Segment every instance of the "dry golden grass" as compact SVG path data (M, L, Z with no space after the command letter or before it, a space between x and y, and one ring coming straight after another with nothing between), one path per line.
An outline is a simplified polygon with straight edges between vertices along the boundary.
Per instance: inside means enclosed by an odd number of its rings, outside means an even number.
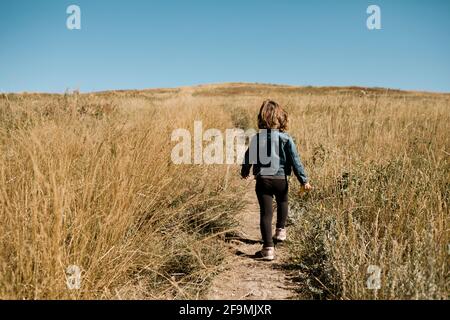
M298 182L291 183L291 217L295 224L291 226L289 248L292 255L289 267L299 274L299 290L316 298L370 299L375 298L448 298L448 228L450 187L449 152L450 95L415 93L378 89L338 88L298 88L283 86L231 84L172 89L110 92L86 95L4 95L0 100L0 298L38 299L81 298L199 298L227 254L219 237L235 227L234 214L243 206L237 166L179 166L171 164L170 153L174 144L169 141L174 128L186 128L192 131L194 120L202 120L204 128L255 128L256 113L263 99L270 97L287 106L291 119L291 135L295 138L315 190L307 196L296 196ZM82 286L80 290L68 290L66 283L66 267L77 264L82 270ZM377 265L382 269L381 290L367 290L368 265Z
M450 190L449 141L450 103L449 95L403 94L381 94L358 96L353 95L312 97L294 100L291 106L293 134L296 138L316 190L303 198L299 197L293 203L292 215L297 222L291 231L292 265L304 273L300 278L303 290L309 292L312 297L352 299L448 299L449 285L448 263L449 255L449 235L448 230ZM381 289L369 290L366 283L369 277L368 268L371 264L381 268Z
M1 100L0 113L0 298L28 299L95 298L196 298L216 271L226 252L217 236L234 227L233 213L242 205L234 187L237 177L228 177L228 189L224 190L226 168L209 166L174 166L170 160L171 145L170 138L172 130L179 127L192 127L194 118L199 117L209 126L230 124L229 116L220 110L210 113L203 104L192 104L182 96L167 99L162 103L142 97L121 98L119 94L101 95L40 96L32 95L9 95ZM66 283L66 270L69 265L78 265L82 271L82 285L80 290L68 290Z

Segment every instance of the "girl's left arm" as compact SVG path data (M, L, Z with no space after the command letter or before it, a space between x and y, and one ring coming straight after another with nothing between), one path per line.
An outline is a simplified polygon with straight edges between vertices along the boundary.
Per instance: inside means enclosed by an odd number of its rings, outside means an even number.
M301 184L304 185L308 184L308 179L303 165L299 155L297 151L297 148L292 138L293 137L289 137L288 146L288 153L291 159L290 159L293 166L293 169L294 173L298 179Z

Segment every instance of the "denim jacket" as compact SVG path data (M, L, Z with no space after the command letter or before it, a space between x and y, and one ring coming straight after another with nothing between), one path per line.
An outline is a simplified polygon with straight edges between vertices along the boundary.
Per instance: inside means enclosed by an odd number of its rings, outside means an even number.
M302 186L307 183L308 179L306 174L295 144L292 138L289 134L275 130L261 130L251 140L249 147L246 152L241 170L241 176L246 177L250 174L250 170L253 164L253 174L255 177L262 176L291 176L292 169ZM271 152L273 148L276 152Z

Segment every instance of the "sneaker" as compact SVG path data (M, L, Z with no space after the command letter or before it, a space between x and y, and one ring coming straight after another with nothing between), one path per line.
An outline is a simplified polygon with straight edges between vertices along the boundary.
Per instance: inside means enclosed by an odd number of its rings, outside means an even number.
M264 247L260 252L264 260L270 260L268 261L274 260L274 247Z
M277 228L275 234L274 238L279 241L285 241L287 237L286 229L284 228Z

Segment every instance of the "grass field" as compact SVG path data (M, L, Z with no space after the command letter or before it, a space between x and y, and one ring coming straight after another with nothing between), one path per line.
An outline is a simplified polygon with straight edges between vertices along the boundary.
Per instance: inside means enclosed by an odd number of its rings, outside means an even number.
M145 299L201 298L228 253L222 240L237 226L236 213L244 207L242 196L244 185L239 179L237 165L174 165L171 161L171 132L179 127L193 131L194 121L202 121L205 128L255 128L258 108L264 99L271 98L280 102L290 113L290 132L296 142L315 191L298 196L299 184L291 178L291 222L288 246L291 257L285 268L297 275L298 291L313 298L332 299L447 299L449 290L449 261L450 139L450 95L379 89L294 87L250 84L227 84L171 89L103 92L94 94L3 94L0 98L0 299ZM67 268L76 265L81 271L81 287L77 290L69 290ZM369 265L381 271L379 290L370 290L367 285Z

